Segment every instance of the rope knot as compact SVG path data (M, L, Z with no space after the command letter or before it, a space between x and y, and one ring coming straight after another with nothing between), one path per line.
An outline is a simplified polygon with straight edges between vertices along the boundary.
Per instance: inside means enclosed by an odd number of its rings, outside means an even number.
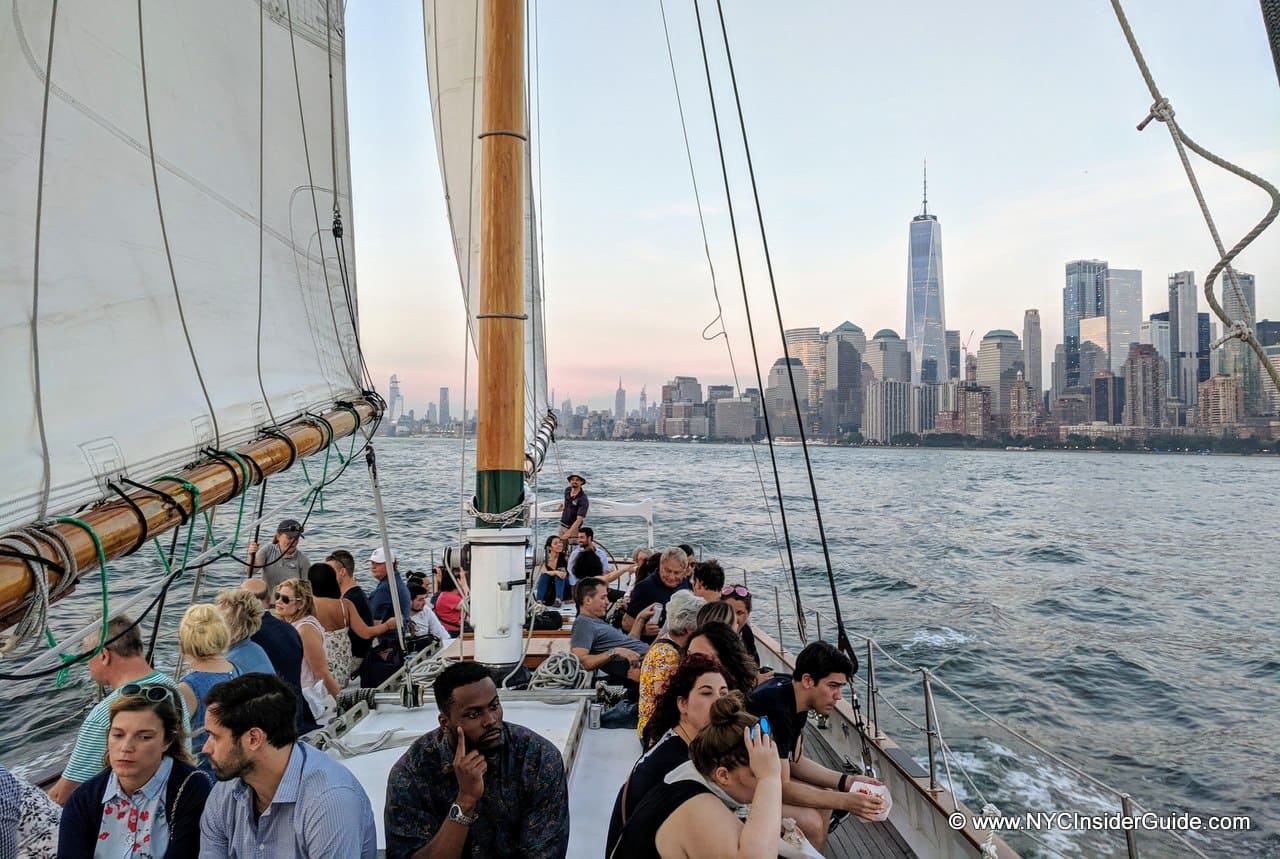
M1162 122L1167 122L1174 118L1175 112L1167 98L1162 98L1153 104L1150 111L1152 116L1156 119Z

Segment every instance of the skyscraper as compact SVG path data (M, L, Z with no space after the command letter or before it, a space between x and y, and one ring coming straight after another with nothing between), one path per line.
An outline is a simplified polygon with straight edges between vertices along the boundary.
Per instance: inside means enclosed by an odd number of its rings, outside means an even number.
M826 373L821 410L821 424L823 437L837 438L843 433L855 431L861 425L863 408L861 367L863 359L858 349L848 340L833 333L827 338L825 363Z
M1262 369L1256 355L1248 344L1233 338L1223 345L1223 369L1226 374L1236 379L1243 393L1245 415L1263 415L1265 407L1261 384ZM1257 335L1256 285L1254 275L1236 271L1241 295L1238 296L1225 272L1220 276L1218 289L1223 309L1232 320L1245 322Z
M1024 353L1024 380L1029 383L1037 400L1042 396L1042 358L1041 354L1042 340L1039 311L1035 309L1027 309L1024 314L1022 342Z
M1182 271L1171 274L1168 279L1170 348L1169 389L1171 398L1179 400L1188 408L1195 406L1197 401L1198 350L1198 315L1197 290L1194 271Z
M1141 344L1131 349L1125 364L1124 381L1125 404L1123 414L1124 425L1138 427L1158 427L1162 425L1164 416L1165 362L1152 345Z
M389 423L395 423L398 418L403 414L404 401L400 391L398 376L392 373L389 383L389 391L387 401L388 414L387 417Z
M947 379L959 379L961 374L961 355L960 332L956 330L945 330L945 339L947 358Z
M1009 410L1010 392L1012 386L1023 370L1023 352L1018 338L1012 331L997 329L987 333L982 340L977 357L977 383L991 391L990 409L991 415L1007 415Z
M816 412L819 408L825 379L825 338L817 327L786 329L784 336L789 356L800 359L807 373L807 391L798 390L799 396L807 398L810 412Z
M912 360L910 380L915 383L940 381L946 378L948 365L946 349L941 238L941 229L937 217L927 212L927 176L926 172L922 213L912 219L909 229L908 286L906 310L906 344ZM925 379L926 368L932 368L932 378Z
M1108 343L1104 344L1109 356L1111 373L1121 374L1131 344L1139 342L1141 325L1143 318L1142 283L1142 271L1108 268L1105 274L1106 293L1105 298Z
M615 403L613 416L615 420L625 420L626 416L625 407L626 397L626 393L622 385L622 381L620 377L617 389L615 393Z
M905 381L874 381L867 389L865 416L862 432L867 439L886 444L895 436L908 431L911 420L911 397L912 385Z
M800 359L793 357L789 359L791 372L799 400L799 416L792 396L791 383L788 374L788 358L778 358L769 373L765 395L765 403L771 422L770 430L774 436L798 436L800 432L799 418L808 412L807 392L808 388L808 375Z
M1074 387L1089 383L1087 377L1082 383L1079 362L1079 323L1081 319L1106 315L1106 272L1108 265L1106 260L1089 260L1077 260L1066 263L1063 297L1064 353L1063 383L1065 388Z
M439 421L441 425L448 425L452 423L449 400L449 387L441 387L439 391Z
M880 329L868 345L864 360L871 368L877 381L910 381L912 363L907 344L892 329Z

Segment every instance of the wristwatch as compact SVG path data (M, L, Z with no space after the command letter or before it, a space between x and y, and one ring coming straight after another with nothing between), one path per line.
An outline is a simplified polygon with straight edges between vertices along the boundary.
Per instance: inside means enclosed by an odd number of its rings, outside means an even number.
M460 825L469 827L478 818L478 814L474 813L470 815L465 815L460 807L456 802L450 806L448 813L448 820L452 821Z

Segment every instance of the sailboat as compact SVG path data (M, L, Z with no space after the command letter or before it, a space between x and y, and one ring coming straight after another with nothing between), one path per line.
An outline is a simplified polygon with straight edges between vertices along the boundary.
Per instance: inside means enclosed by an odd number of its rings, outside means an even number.
M18 2L0 39L0 129L18 144L0 170L12 199L0 265L7 296L28 312L0 319L0 350L12 430L5 433L7 479L0 491L0 617L11 632L8 648L39 653L25 671L52 673L100 624L75 631L46 651L49 604L67 596L83 576L107 564L257 488L260 508L242 522L272 521L295 497L263 504L267 479L321 452L338 454L341 469L357 458L355 446L342 458L342 439L369 442L383 410L360 351L340 8L323 0L267 0L249 7L189 3L180 16L163 7ZM464 301L481 368L474 530L469 531L473 633L442 654L424 654L312 739L359 775L380 817L387 770L409 742L437 724L429 692L432 667L452 658L473 659L509 673L564 663L566 632L532 633L526 606L530 521L554 513L527 488L554 436L540 343L543 330L523 99L521 2L425 3L432 106ZM832 841L833 855L1014 856L996 831L948 821L978 814L853 707L843 704L828 725L812 725L810 748L835 767L857 760L889 784L895 808L888 822ZM594 687L503 691L507 716L559 744L571 775L572 856L601 855L609 803L639 750L632 732L589 728ZM186 569L229 555L242 542L239 527L183 561ZM794 659L779 640L757 631L761 655L770 667L787 672ZM169 578L108 609L136 614L168 586ZM606 512L638 516L653 533L654 505L637 501ZM67 60L97 71L69 89L59 71ZM82 249L51 256L48 247Z

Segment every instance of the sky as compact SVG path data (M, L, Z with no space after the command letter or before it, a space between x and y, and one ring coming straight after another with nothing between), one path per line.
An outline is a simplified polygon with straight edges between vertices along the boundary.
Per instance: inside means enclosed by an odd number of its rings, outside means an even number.
M946 325L977 345L988 329L1021 331L1024 309L1040 309L1046 384L1054 345L1061 341L1064 263L1094 257L1144 272L1144 316L1167 309L1167 274L1192 269L1200 286L1217 255L1164 125L1135 130L1152 102L1108 2L1027 3L1016 0L871 4L735 0L724 9L783 326L832 328L848 319L871 335L883 327L905 333L908 223L922 209L921 162L928 161L928 206L941 222ZM653 401L676 374L697 376L704 385L734 382L724 338L705 339L703 329L718 330L716 293L742 388L756 386L744 301L743 279L763 375L782 352L777 320L714 7L702 6L732 192L725 195L693 10L690 3L547 1L534 4L529 23L536 50L531 128L542 226L549 382L557 400L609 409L620 378L632 409L643 385ZM447 385L457 415L465 373L474 392L475 359L464 365L464 316L431 126L420 3L397 0L352 0L347 5L347 72L357 281L365 356L380 390L397 373L406 405L421 414ZM1130 0L1124 6L1158 84L1191 138L1273 182L1280 181L1280 91L1256 0ZM1265 215L1269 201L1263 191L1192 157L1227 247ZM1258 318L1280 318L1280 229L1277 225L1236 260L1257 278ZM665 9L699 193L695 196L664 34ZM742 277L735 262L729 200L742 249Z

